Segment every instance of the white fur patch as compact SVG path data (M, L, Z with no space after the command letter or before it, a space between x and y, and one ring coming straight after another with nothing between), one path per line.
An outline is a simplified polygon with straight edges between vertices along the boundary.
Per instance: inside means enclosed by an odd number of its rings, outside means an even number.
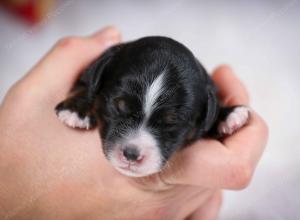
M62 110L57 113L58 117L62 122L71 127L76 128L89 129L90 127L90 120L88 116L87 116L83 119L80 118L76 112L72 112L69 110Z
M144 111L146 115L146 119L151 113L152 109L153 109L158 98L161 95L163 86L163 82L164 72L162 72L152 83L148 88L145 95Z
M243 107L238 107L234 109L234 111L229 114L224 122L221 122L218 127L218 132L223 135L230 135L237 131L238 130L246 124L249 118L249 110L247 107L241 106Z
M120 159L122 158L118 155L122 154L121 149L122 147L119 145L116 146L109 156L110 161L117 170L123 174L129 176L140 177L149 175L158 172L161 168L162 160L161 153L158 147L157 142L152 135L146 128L142 126L141 128L126 137L121 141L123 146L129 145L133 145L137 147L139 151L142 158L142 162L133 162Z

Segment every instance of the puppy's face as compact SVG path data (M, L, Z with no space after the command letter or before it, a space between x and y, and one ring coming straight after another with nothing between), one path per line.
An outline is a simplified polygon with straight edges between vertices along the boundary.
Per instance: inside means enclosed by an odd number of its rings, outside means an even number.
M100 60L95 63L91 71L94 75L95 88L97 88L96 97L100 106L97 112L98 118L102 119L101 133L104 153L113 166L122 173L129 176L145 176L158 172L175 151L190 141L201 136L212 124L213 120L207 120L213 117L207 113L214 111L209 110L209 97L207 92L208 78L207 74L194 57L184 46L168 38L156 37L149 37L113 48L104 54Z
M122 74L117 81L111 84L109 89L104 95L104 103L102 112L105 123L102 135L105 155L115 168L124 174L131 176L145 176L159 171L170 157L184 142L191 127L193 116L194 115L190 108L191 104L183 84L176 77L174 71L167 67L161 68L157 67L156 73L138 73Z
M129 176L144 176L159 172L174 152L192 141L200 138L213 128L219 114L219 107L215 88L207 73L190 51L181 44L169 38L163 37L145 37L136 41L115 46L105 52L86 69L72 90L70 97L56 106L56 112L59 118L69 126L89 129L99 125L100 132L103 142L103 150L107 158L118 171ZM221 131L233 131L225 126ZM239 111L245 117L244 111Z

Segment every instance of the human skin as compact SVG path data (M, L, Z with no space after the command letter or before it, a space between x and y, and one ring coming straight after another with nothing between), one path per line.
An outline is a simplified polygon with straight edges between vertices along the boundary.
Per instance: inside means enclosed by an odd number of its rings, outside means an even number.
M49 53L19 81L10 89L0 107L0 219L80 219L165 220L200 219L211 220L216 219L221 202L221 189L243 189L248 185L267 142L268 132L267 126L260 116L252 110L249 123L235 134L221 141L211 139L199 140L177 153L162 172L145 178L129 178L117 172L104 157L98 130L84 131L69 128L60 122L55 115L54 108L57 103L64 99L81 72L108 47L120 41L120 34L114 27L109 27L88 37L70 37L59 41ZM219 88L220 99L227 105L250 105L246 89L228 66L222 65L215 70L212 77Z

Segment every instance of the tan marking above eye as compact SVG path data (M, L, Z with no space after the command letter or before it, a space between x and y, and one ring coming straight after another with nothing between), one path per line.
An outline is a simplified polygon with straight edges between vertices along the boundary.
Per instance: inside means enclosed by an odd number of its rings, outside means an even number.
M124 100L120 98L118 99L116 99L115 102L117 109L121 112L127 111L126 110L126 104L125 100Z

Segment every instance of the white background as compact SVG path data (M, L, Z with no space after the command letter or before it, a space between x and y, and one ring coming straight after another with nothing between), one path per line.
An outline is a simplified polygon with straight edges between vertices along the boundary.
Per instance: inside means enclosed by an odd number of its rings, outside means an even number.
M221 215L221 220L264 220L268 219L277 220L291 220L300 219L300 147L298 143L300 132L300 29L300 0L244 1L224 1L168 0L152 1L131 0L107 1L60 0L53 11L44 22L33 28L23 23L0 8L0 101L4 96L5 92L17 80L24 75L59 38L69 35L87 35L108 24L113 24L119 27L123 33L124 40L131 40L147 35L166 35L181 41L189 47L210 72L219 64L227 63L232 65L240 78L244 81L250 92L253 106L268 122L270 129L270 141L251 184L246 190L239 192L226 192Z

